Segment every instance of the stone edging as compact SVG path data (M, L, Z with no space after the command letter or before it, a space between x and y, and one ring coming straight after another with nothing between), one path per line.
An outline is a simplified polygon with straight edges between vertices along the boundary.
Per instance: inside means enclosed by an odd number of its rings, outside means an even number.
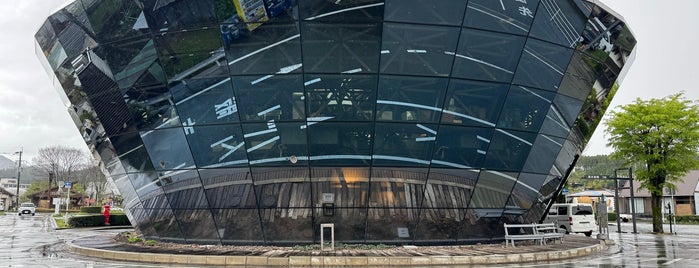
M253 256L194 255L147 253L114 251L90 248L76 245L71 242L66 242L72 252L81 255L92 257L115 260L170 264L209 265L235 265L258 266L365 266L369 265L390 266L462 265L497 264L560 260L585 256L605 250L607 246L603 240L599 244L581 248L557 251L530 253L500 254L477 256L363 256L301 256L279 257Z

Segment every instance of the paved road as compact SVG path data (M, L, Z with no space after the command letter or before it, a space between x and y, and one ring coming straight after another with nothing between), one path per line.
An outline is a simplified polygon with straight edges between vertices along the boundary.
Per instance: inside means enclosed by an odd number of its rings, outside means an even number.
M102 234L115 234L125 230L65 230L55 231L47 225L48 214L38 214L34 216L20 216L13 214L0 216L0 267L68 267L72 268L83 267L189 267L183 266L111 261L91 259L68 252L64 242L83 236L92 236ZM693 225L681 225L676 228L677 235L666 234L662 235L655 235L650 233L651 227L650 223L638 223L639 234L631 234L631 223L622 223L622 233L616 233L616 226L610 226L610 239L615 241L615 245L611 246L607 252L583 258L557 262L541 263L513 264L506 267L667 267L699 267L699 226ZM670 230L667 225L665 230Z

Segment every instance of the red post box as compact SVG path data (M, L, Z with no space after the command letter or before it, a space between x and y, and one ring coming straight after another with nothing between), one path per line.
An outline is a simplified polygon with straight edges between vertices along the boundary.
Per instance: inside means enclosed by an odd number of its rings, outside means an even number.
M110 206L111 205L107 204L105 206L104 204L104 209L103 214L105 218L105 225L110 225L109 221L110 213Z

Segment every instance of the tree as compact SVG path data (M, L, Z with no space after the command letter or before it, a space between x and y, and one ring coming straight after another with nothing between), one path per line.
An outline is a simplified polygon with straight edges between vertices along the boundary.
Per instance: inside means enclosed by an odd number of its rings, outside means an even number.
M52 146L39 149L39 154L36 158L32 159L36 166L46 173L53 173L57 181L74 181L74 178L70 178L74 171L81 169L86 161L86 157L84 153L77 149L64 146ZM55 180L52 185L57 186Z
M99 165L87 165L74 176L77 180L78 184L82 184L88 191L90 193L95 193L94 197L97 201L101 200L102 195L107 191L109 184L105 175L101 170Z
M699 108L695 102L687 100L680 93L661 99L653 99L646 101L638 99L634 103L620 107L622 111L613 111L607 125L606 132L611 135L608 143L615 151L611 154L612 158L622 160L629 165L636 163L642 164L643 168L636 170L635 179L641 182L640 187L648 189L651 194L651 202L653 222L653 232L663 233L662 218L662 196L664 187L675 188L674 183L690 170L699 166L697 159L697 151L699 147Z

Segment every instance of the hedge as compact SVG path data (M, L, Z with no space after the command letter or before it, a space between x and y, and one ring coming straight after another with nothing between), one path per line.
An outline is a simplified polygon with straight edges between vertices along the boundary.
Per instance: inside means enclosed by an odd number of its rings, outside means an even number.
M677 223L690 224L699 224L699 215L678 215L680 216L675 216L675 219Z
M97 214L102 213L102 207L100 206L87 206L85 207L81 207L80 212L91 214L93 213Z
M69 217L67 224L71 227L85 227L104 226L105 219L104 215L96 215L76 215ZM110 215L109 221L111 226L128 226L132 225L125 214L116 214L114 215Z

